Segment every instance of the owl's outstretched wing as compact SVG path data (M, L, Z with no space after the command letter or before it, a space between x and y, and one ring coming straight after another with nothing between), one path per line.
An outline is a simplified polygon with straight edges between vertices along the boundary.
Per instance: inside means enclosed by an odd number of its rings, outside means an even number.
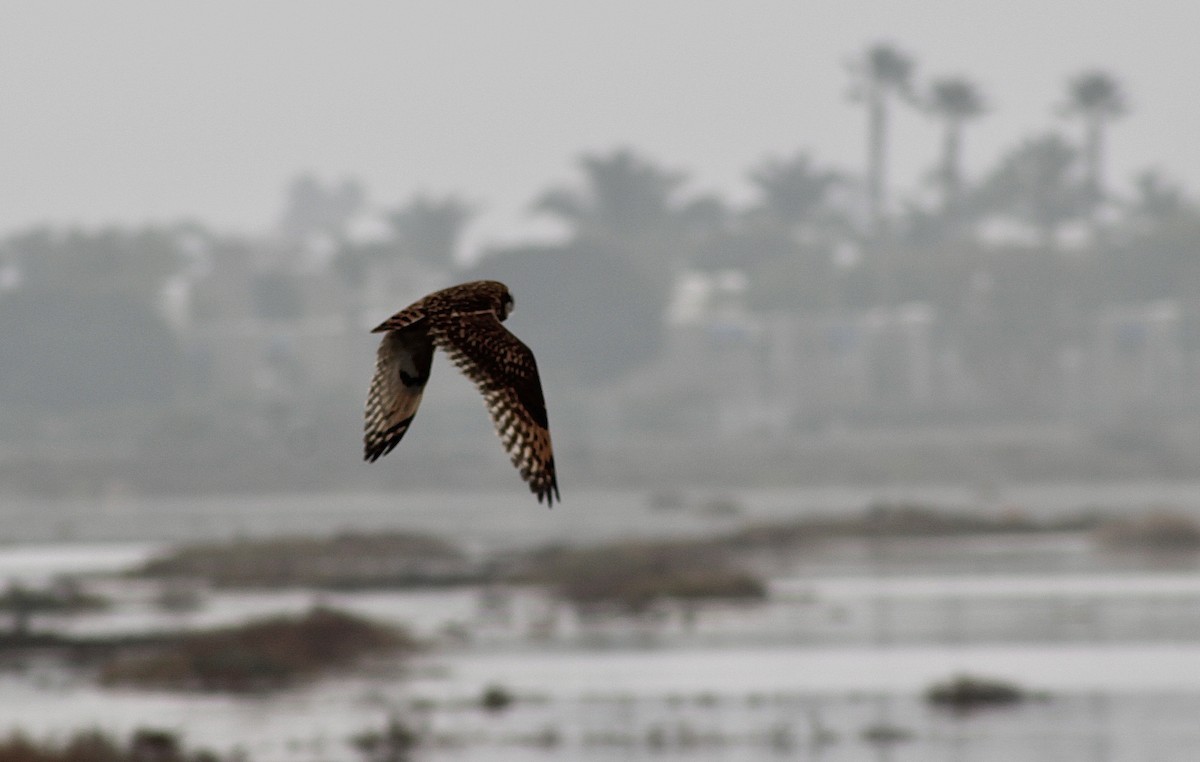
M551 506L559 498L554 459L544 399L535 359L531 350L505 328L492 312L449 315L430 324L429 334L434 343L445 351L453 363L472 380L483 395L499 436L514 465L535 494Z
M426 305L428 297L419 300L393 315L383 322L372 329L371 333L402 330L416 325L426 319Z
M423 327L411 327L404 330L392 330L385 334L378 348L375 373L372 380L365 411L364 434L364 458L371 463L394 449L409 428L419 405L430 374L434 345Z

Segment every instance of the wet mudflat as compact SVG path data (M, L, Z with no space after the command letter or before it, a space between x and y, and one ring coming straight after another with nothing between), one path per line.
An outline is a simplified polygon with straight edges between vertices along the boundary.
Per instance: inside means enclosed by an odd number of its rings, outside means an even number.
M991 760L1195 760L1200 741L1200 576L1190 555L1148 559L1100 553L1080 536L1066 533L888 542L847 540L787 559L767 559L767 595L762 601L691 606L663 604L634 617L584 614L533 585L465 585L452 588L360 591L200 589L188 606L164 606L162 583L118 575L164 549L166 542L64 542L15 544L0 551L0 566L8 580L31 584L74 573L112 604L103 610L38 616L32 626L78 636L208 628L327 606L408 628L434 646L416 658L372 664L295 690L239 696L101 688L87 675L45 655L7 661L0 678L0 729L61 736L86 726L124 735L149 726L177 732L187 745L243 752L256 761L413 759L418 760L636 759ZM1005 681L1028 692L1028 701L958 713L929 705L924 692L958 674ZM668 515L665 524L711 526L709 519ZM489 705L484 697L498 689L506 700Z

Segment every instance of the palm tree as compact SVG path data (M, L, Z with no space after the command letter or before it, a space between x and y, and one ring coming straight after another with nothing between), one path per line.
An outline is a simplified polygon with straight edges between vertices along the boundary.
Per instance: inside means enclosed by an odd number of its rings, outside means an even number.
M1065 222L1080 215L1085 207L1082 189L1073 178L1078 151L1059 135L1049 133L1025 141L1002 158L998 166L973 195L973 200L979 213L986 214L996 212L1010 215L1027 223L1038 231L1046 248L1054 248L1059 230Z
M401 252L441 268L452 268L455 254L464 229L476 212L476 207L453 194L439 199L419 193L403 206L387 213L386 218L391 228L393 237Z
M738 265L749 272L751 287L748 295L752 306L765 309L813 310L831 306L837 301L832 251L835 240L850 232L848 222L831 201L831 194L845 181L841 172L819 167L807 152L799 152L788 158L769 157L751 170L748 176L758 195L757 201L747 212L738 234L727 248L738 253Z
M868 117L867 193L868 216L872 234L877 238L882 235L886 208L886 140L888 117L888 104L891 98L912 99L911 79L914 66L912 58L886 43L877 43L868 49L862 59L849 64L854 81L850 95L853 100L867 103Z
M583 189L552 188L534 202L534 210L561 218L573 227L576 238L611 242L637 240L671 228L678 220L678 209L674 196L685 177L682 173L662 169L641 158L628 149L619 149L608 155L586 154L579 159L585 182Z
M842 174L833 170L817 169L809 153L801 152L788 159L769 158L750 172L749 178L760 194L758 210L774 224L790 232L807 232L802 229L818 221L824 211L830 192L844 180Z
M953 224L961 206L962 194L961 152L963 126L967 121L977 118L985 112L984 98L974 84L964 78L948 77L933 81L926 105L928 111L944 122L944 130L941 162L936 173L942 189L943 216Z
M1141 217L1156 221L1160 221L1170 218L1186 208L1187 201L1181 188L1156 169L1147 169L1138 174L1135 180L1137 196L1133 206L1134 213Z
M1103 172L1104 154L1104 133L1108 123L1124 114L1127 108L1126 99L1118 82L1112 75L1100 70L1090 70L1079 75L1068 82L1068 101L1061 109L1065 116L1078 116L1083 120L1085 128L1084 146L1085 198L1090 213L1104 198Z

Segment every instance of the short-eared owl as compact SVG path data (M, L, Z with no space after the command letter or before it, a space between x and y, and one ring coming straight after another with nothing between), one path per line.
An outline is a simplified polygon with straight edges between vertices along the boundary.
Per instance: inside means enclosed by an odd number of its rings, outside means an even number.
M387 319L371 332L385 332L377 353L376 368L366 403L364 445L365 459L372 462L391 451L406 433L418 408L430 373L434 348L441 348L464 374L472 380L483 395L497 431L512 461L541 503L544 498L549 506L559 499L554 460L544 399L535 359L531 350L501 325L513 309L513 298L504 284L494 281L473 281L431 293Z

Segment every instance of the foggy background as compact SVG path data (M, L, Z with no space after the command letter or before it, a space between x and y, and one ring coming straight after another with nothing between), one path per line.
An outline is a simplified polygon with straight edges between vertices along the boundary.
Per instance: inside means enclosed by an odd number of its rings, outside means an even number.
M1200 242L1200 100L1194 96L1200 5L1186 0L820 2L180 2L2 3L0 8L0 762L372 762L553 759L820 760L824 762L1194 761L1200 745ZM552 512L538 504L509 464L478 392L441 357L406 441L379 463L362 462L362 412L379 339L369 329L428 292L478 277L504 280L516 298L508 327L534 350L542 375L563 498Z
M1200 127L1200 104L1187 96L1200 11L1190 2L1016 3L622 4L576 8L543 1L490 5L346 3L181 4L11 4L0 37L0 157L0 482L6 492L49 495L518 486L472 388L440 362L417 423L399 453L370 469L359 461L362 406L376 342L365 330L429 290L484 275L508 281L517 299L512 329L537 352L566 494L579 487L931 482L990 486L1015 481L1189 478L1195 475L1200 441L1200 213L1192 200L1200 159L1188 146Z

